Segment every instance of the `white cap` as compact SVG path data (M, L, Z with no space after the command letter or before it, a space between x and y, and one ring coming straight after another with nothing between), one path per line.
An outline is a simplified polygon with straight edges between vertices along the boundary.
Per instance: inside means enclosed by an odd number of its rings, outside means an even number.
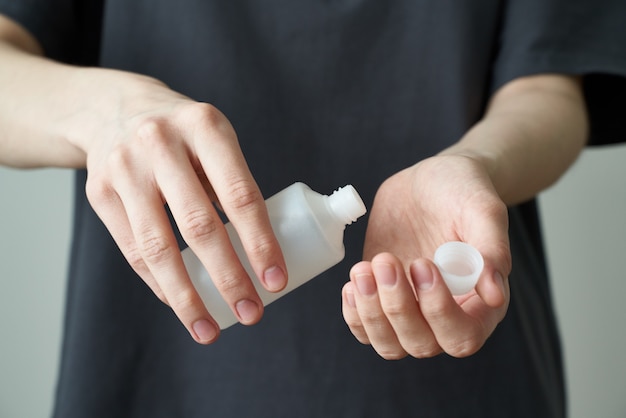
M477 249L466 243L453 241L441 245L436 251L434 257L434 262L438 268L446 284L453 295L462 295L467 293L474 288L482 272L484 265L483 257Z
M360 217L366 213L366 208L361 198L358 193L352 185L347 185L347 186L340 188L328 196L328 203L332 211L345 225L349 225Z

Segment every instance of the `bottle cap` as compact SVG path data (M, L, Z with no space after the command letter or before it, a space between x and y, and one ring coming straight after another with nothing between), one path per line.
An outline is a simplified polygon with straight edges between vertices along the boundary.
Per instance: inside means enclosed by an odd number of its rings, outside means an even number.
M434 261L451 293L456 296L465 294L474 288L482 272L484 265L483 257L477 249L466 243L454 241L441 245L436 251L434 257Z
M366 213L366 208L361 198L355 188L351 185L347 185L347 186L340 188L331 194L328 198L328 203L332 211L345 225L349 225L360 217Z

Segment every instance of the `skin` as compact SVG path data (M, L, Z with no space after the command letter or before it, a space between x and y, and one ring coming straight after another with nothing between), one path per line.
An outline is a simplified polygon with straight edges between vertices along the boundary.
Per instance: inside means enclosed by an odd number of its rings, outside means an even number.
M510 297L508 279L512 263L508 239L507 206L525 201L553 183L577 157L586 141L588 122L579 79L557 75L541 75L515 80L502 87L492 98L485 116L455 145L392 176L378 190L370 216L364 250L364 261L354 266L342 293L344 317L352 332L360 342L371 345L385 359L399 359L408 355L419 358L431 357L443 352L456 357L465 357L478 351L506 313ZM452 297L431 259L436 248L445 241L464 241L476 247L485 258L485 268L474 291L459 297Z
M210 104L196 102L173 91L157 80L131 73L104 69L67 66L42 58L40 46L27 32L6 18L0 21L0 60L11 65L0 65L0 91L12 100L0 100L0 164L24 168L50 166L88 169L86 192L91 205L102 220L131 266L161 300L169 305L197 342L209 344L218 338L219 330L190 282L164 207L166 202L185 240L204 264L224 298L242 323L254 324L262 317L263 306L247 274L237 258L213 203L217 203L225 212L238 232L255 273L269 291L279 291L286 285L287 275L283 257L271 227L263 198L241 152L234 129L222 113Z
M263 306L232 248L212 203L221 206L238 231L254 270L269 291L282 290L288 277L283 257L270 225L263 198L241 152L234 129L222 112L208 104L195 102L149 77L114 70L72 67L45 59L36 40L17 24L0 16L0 77L0 92L11 100L0 100L0 164L21 168L46 167L88 168L87 197L133 268L159 298L170 306L198 343L212 343L219 337L219 331L191 284L163 206L168 205L185 240L202 261L223 296L243 324L254 324L262 317ZM362 261L354 266L342 293L344 319L358 341L371 345L383 358L428 357L444 352L460 358L478 351L505 315L510 297L507 278L512 268L508 239L507 206L529 199L558 179L580 153L587 136L587 119L579 80L569 76L546 74L516 79L496 91L485 115L457 144L390 177L380 186L371 211ZM452 240L466 241L482 251L486 266L475 290L461 297L452 297L430 259L439 244Z

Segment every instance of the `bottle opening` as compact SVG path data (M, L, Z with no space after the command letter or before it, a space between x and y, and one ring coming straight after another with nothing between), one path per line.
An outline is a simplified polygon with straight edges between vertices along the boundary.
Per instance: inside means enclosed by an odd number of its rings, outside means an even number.
M366 213L366 208L361 198L355 188L351 185L347 185L347 186L340 188L328 196L328 202L332 211L345 225L349 225L360 217Z

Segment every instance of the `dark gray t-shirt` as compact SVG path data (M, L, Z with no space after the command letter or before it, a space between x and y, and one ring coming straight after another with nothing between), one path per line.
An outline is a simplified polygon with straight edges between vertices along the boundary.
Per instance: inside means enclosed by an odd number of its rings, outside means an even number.
M103 1L39 0L0 0L0 10L18 20L37 37L50 57L69 62L100 65L152 75L190 97L217 105L233 122L252 171L267 196L298 180L325 194L347 183L355 184L369 208L378 185L390 175L454 143L482 116L490 94L505 83L523 75L551 72L585 75L595 142L622 140L607 105L619 97L606 93L624 90L626 69L624 22L626 3L617 1L511 0L386 0L230 0L107 0ZM564 417L565 402L561 356L534 201L510 209L510 232L514 266L510 279L513 299L507 316L480 352L463 360L444 355L424 360L385 361L352 337L340 314L340 289L348 277L348 268L359 260L367 220L363 219L346 231L346 261L267 308L263 321L254 327L232 326L216 344L206 347L195 344L169 308L163 305L131 270L84 197L85 172L77 172L75 220L62 360L55 409L56 417L477 417Z

